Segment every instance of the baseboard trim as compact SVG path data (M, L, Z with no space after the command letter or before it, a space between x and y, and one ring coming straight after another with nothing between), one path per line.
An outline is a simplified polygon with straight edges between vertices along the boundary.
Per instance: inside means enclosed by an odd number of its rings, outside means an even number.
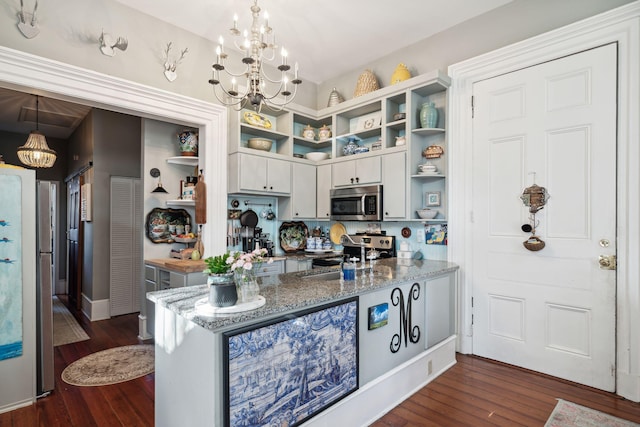
M356 426L367 426L384 415L451 367L456 363L455 353L456 339L454 335L383 375L366 384L353 394L313 418L304 424L305 427L313 427L341 425ZM427 367L430 360L432 364L432 373L428 374ZM359 408L355 412L354 408Z
M105 320L111 318L110 313L110 306L109 299L99 300L93 301L88 298L84 293L82 296L82 311L85 316L91 321Z

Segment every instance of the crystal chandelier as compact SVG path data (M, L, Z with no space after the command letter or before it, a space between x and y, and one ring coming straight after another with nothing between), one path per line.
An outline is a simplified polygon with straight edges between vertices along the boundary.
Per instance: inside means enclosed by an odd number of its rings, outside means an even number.
M39 127L39 98L36 94L36 129L30 133L26 142L23 146L18 147L17 154L20 161L27 166L39 168L49 168L54 165L56 158L56 152L48 147L45 137L38 129Z
M269 26L269 19L266 11L264 21L260 22L260 8L255 0L251 10L253 18L251 28L242 32L238 30L238 16L234 15L233 26L230 31L234 39L235 47L243 52L243 58L244 70L236 74L226 69L225 64L226 55L224 48L224 40L221 35L216 52L216 62L213 66L213 75L209 82L213 87L213 91L217 99L224 105L232 106L238 110L249 107L259 112L263 106L275 110L280 110L295 97L298 85L303 82L298 78L298 64L294 65L293 79L289 79L287 72L292 68L287 62L287 52L283 47L280 52L282 62L277 68L281 75L274 79L267 75L263 66L264 61L273 61L277 54L278 47L275 42L274 30ZM231 79L231 84L225 87L220 80L220 74L224 71ZM246 79L244 91L239 92L239 83L236 78ZM237 41L242 35L243 40L240 45ZM293 84L293 92L289 91ZM279 94L284 98L276 98Z

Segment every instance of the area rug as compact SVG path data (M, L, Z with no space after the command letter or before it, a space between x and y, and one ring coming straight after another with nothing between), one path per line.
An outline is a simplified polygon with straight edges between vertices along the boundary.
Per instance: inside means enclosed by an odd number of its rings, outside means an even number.
M130 345L109 349L91 354L72 363L61 373L62 380L69 384L79 386L100 386L114 384L131 380L154 372L154 345Z
M614 417L596 410L585 407L571 402L559 399L557 404L544 427L636 427L640 425L629 421Z
M53 298L53 343L54 347L90 339L90 338L76 320L66 307L55 295Z

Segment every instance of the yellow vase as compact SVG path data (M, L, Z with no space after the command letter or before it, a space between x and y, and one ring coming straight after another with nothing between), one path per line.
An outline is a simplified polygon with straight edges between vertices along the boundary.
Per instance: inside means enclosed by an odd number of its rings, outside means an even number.
M410 78L411 78L411 75L405 64L401 63L399 63L391 77L391 85L393 85L401 82Z

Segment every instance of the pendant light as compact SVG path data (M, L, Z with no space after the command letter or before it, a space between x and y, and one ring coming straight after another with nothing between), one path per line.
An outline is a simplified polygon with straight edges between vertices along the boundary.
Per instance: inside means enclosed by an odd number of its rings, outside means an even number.
M48 147L45 137L39 130L39 98L36 94L36 129L30 133L26 142L23 146L18 147L17 154L20 161L27 166L38 168L49 168L54 165L56 158L56 152Z

